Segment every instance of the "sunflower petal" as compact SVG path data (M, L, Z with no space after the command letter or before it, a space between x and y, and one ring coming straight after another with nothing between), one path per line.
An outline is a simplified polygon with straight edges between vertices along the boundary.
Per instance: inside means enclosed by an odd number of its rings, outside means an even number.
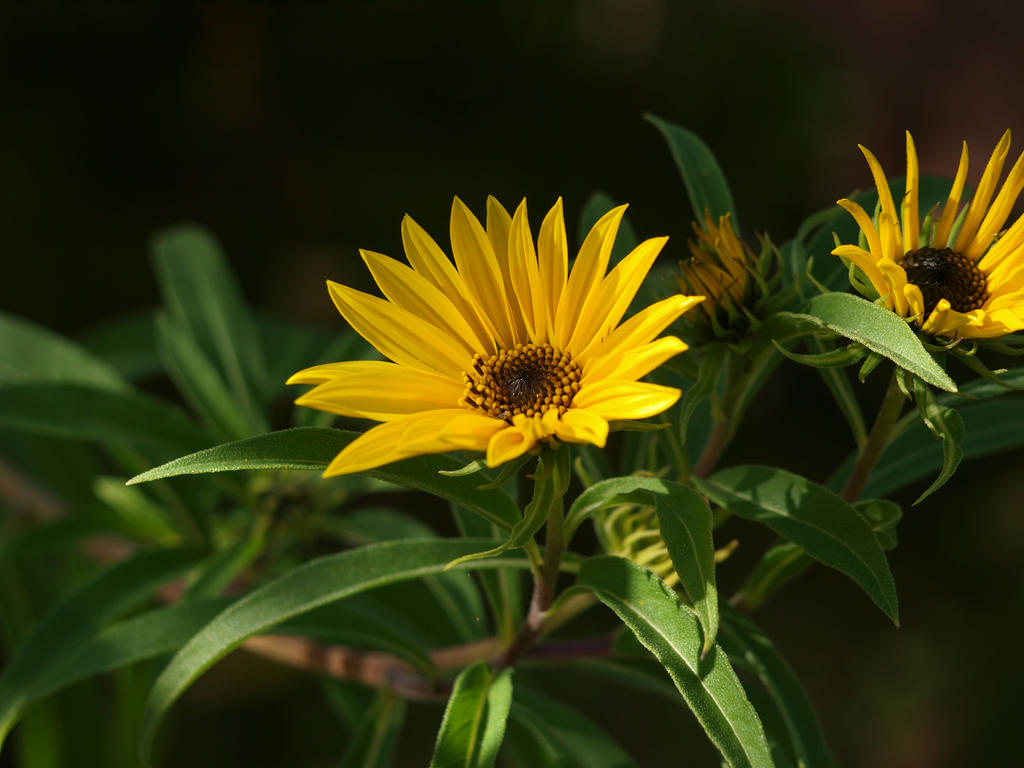
M570 354L577 355L588 346L599 342L618 325L668 238L660 237L647 240L640 244L615 267L601 282L585 302L574 333L567 348Z
M968 148L966 142L963 142L958 168L946 203L943 208L942 215L933 237L932 244L935 248L947 247L953 223L956 219L963 191L965 187L968 165Z
M523 318L515 311L516 299L511 280L509 262L509 234L511 226L511 217L505 208L492 196L487 197L486 233L493 249L502 277L508 303L512 310L512 320L515 337L515 343L525 342L528 338Z
M967 246L976 236L982 219L990 202L1009 151L1011 132L1007 130L997 144L990 157L969 207L967 215L956 239L953 249L958 252L963 253L967 250Z
M907 130L906 135L906 143L907 165L905 191L901 207L903 238L906 252L917 250L920 246L919 193L918 189L919 181L919 165L915 146L911 134Z
M590 410L575 408L571 408L560 417L555 427L555 436L564 442L583 444L593 444L600 448L605 446L609 430L608 421L599 415Z
M560 298L555 321L555 346L566 349L573 335L584 304L595 287L605 274L619 225L626 209L624 204L603 215L590 231L585 239L568 278L567 285Z
M990 247L1009 216L1024 186L1024 152L1018 158L980 225L977 232L964 253L969 259L978 260Z
M585 386L588 382L605 380L636 381L646 375L672 357L688 349L688 345L679 338L672 336L666 336L644 345L630 349L623 354L607 356L588 369L581 383Z
M501 346L507 348L514 346L511 313L499 265L484 228L460 199L456 197L451 210L450 228L452 248L456 266L477 306L482 310L483 319L493 330L495 338Z
M465 388L459 382L388 363L380 363L379 366L351 369L320 384L297 399L297 404L344 416L385 421L417 412L452 408L458 405Z
M628 320L610 333L601 343L588 349L580 359L586 377L588 370L605 357L619 355L630 349L649 343L686 311L704 300L704 296L692 296L674 295L647 307L634 315Z
M897 214L889 185L882 168L875 156L864 146L858 145L867 161L877 188L882 214L890 217L894 224L898 221ZM904 251L898 224L895 228L895 239L896 249L901 256ZM892 252L884 251L887 255ZM885 240L883 236L883 245Z
M470 362L462 345L441 330L406 310L387 301L328 280L329 292L338 310L351 326L384 356L397 363L417 370L459 378Z
M462 278L451 261L428 233L407 215L403 219L401 228L403 244L407 259L415 271L423 276L436 286L440 292L449 298L473 329L475 334L486 346L479 351L492 355L497 349L493 332L484 320L480 308L476 306Z
M445 409L418 413L373 427L351 443L337 455L324 472L326 477L363 471L417 455L444 452L456 449L483 451L494 433L506 426L502 421L461 409Z
M886 296L890 307L893 302L887 296L889 290L889 286L877 264L878 257L871 254L858 246L852 245L840 245L833 249L832 254L852 262L865 276L870 282L879 296Z
M553 328L560 299L566 285L568 270L568 252L562 200L560 196L542 221L538 241L538 254L540 278L545 291L548 316L548 327Z
M360 250L361 255L375 281L387 299L442 330L463 346L470 358L485 345L451 301L433 283L411 268L394 259L371 251Z
M620 420L643 419L662 412L673 405L681 395L681 391L675 388L640 382L623 382L613 381L605 381L582 387L573 400L573 405L587 410L608 420Z
M536 343L543 343L548 340L547 323L548 318L538 268L537 258L529 225L525 199L517 208L512 219L509 241L510 270L514 300L514 312L522 316L530 339Z
M876 258L880 258L884 253L880 237L874 223L861 206L853 201L844 198L837 201L837 204L853 216L860 229L864 234L868 245L868 249Z

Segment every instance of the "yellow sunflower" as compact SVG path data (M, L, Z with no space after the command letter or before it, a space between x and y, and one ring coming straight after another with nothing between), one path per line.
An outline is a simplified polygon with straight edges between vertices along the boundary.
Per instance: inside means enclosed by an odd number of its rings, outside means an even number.
M591 228L570 271L561 199L544 218L535 248L524 199L512 217L494 198L488 198L486 229L457 197L453 203L450 228L454 265L432 238L407 215L401 226L408 265L369 250L360 252L385 299L328 281L330 295L345 320L389 361L338 362L309 368L293 375L288 383L317 385L295 402L341 415L381 421L340 452L326 469L325 476L356 472L417 455L455 450L485 451L489 467L520 457L543 440L605 445L610 421L640 419L665 411L681 396L678 389L638 381L662 362L688 348L678 337L657 335L703 297L675 296L659 301L619 324L667 238L645 240L606 275L612 246L626 206L608 212Z
M843 198L837 202L854 217L861 230L868 249L852 245L840 245L831 252L855 264L893 311L917 325L926 333L944 337L992 338L1024 329L1024 215L1004 231L1004 226L1024 185L1024 153L1018 159L996 195L996 188L1009 152L1010 131L1006 132L993 150L969 207L960 208L968 167L968 149L964 142L959 165L948 199L936 221L929 212L922 225L918 210L919 174L915 146L908 131L906 139L907 181L899 217L883 170L874 155L861 145L879 193L879 210L874 220L855 202Z

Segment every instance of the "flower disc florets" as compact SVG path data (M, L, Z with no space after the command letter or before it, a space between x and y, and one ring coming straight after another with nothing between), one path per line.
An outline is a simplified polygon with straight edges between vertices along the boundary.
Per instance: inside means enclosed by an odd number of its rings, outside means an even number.
M478 354L474 357L471 372L463 374L466 384L463 403L511 423L514 415L521 414L530 417L555 409L560 417L567 411L580 387L582 373L578 365L567 352L558 352L549 344L524 343L510 350L502 350L486 359Z
M898 262L906 272L908 281L920 287L923 297L925 313L929 315L943 297L948 300L952 309L962 313L981 308L987 298L986 278L973 261L950 248L939 248L925 247L907 253Z

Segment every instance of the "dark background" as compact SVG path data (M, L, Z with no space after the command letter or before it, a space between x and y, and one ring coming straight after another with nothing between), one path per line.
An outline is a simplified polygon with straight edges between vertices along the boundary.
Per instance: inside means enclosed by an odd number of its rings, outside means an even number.
M400 255L399 222L408 211L444 244L452 195L459 195L481 215L487 193L511 207L527 195L536 222L558 195L564 196L570 223L596 188L631 204L630 216L641 236L669 234L665 260L682 256L691 213L661 137L640 116L648 110L698 131L712 147L730 180L744 224L784 241L806 215L871 180L855 144L871 146L891 175L903 173L903 131L915 134L923 172L952 175L963 138L972 147L972 181L1003 129L1024 130L1020 36L1024 6L1014 2L791 3L580 0L556 3L393 2L282 6L268 4L17 6L0 10L0 71L4 72L0 137L0 309L75 335L113 314L149 309L159 301L146 250L152 233L183 220L200 222L219 236L251 302L276 316L339 326L323 285L326 277L368 288L357 247ZM895 631L855 586L819 567L758 616L803 678L843 764L873 768L1002 764L1012 752L1020 715L1024 526L1020 454L967 464L941 495L909 510L919 486L898 499L909 509L891 560L901 598L903 628ZM269 745L301 742L310 762L338 752L323 705L301 676L246 659L231 659L202 680L178 719L188 764L272 765L301 764ZM821 480L851 446L814 373L789 367L758 402L754 424L744 431L726 459L773 462ZM591 714L611 727L641 766L717 765L691 717L664 706L600 688L575 695L608 701ZM410 728L413 745L430 753L430 710ZM877 398L876 382L868 382L864 399Z

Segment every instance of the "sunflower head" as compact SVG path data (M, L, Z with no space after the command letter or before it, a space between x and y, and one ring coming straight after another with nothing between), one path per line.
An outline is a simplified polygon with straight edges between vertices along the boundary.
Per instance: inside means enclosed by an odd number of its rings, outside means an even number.
M346 321L381 353L386 361L337 362L310 368L293 375L288 383L316 385L295 402L344 416L382 422L351 442L329 465L325 476L357 472L416 455L461 450L485 452L488 465L497 466L553 441L604 445L611 422L645 418L664 411L680 397L680 390L639 381L661 363L688 348L677 336L658 336L701 297L675 295L653 304L623 322L624 315L667 238L647 239L609 271L610 254L625 205L606 213L588 233L570 270L561 199L545 216L536 239L532 236L524 200L512 216L495 199L489 198L485 226L457 198L453 203L450 234L454 263L409 216L402 222L402 237L408 264L368 251L360 252L383 298L328 281L329 294Z
M859 204L845 198L837 202L854 217L860 229L859 243L839 245L832 252L852 263L863 277L853 275L853 284L863 293L878 300L928 334L949 339L998 337L1024 329L1024 215L1006 229L1007 220L1024 186L1024 153L1019 157L1000 188L998 183L1010 150L1010 131L1006 132L993 150L972 200L961 205L968 168L968 148L964 142L958 167L948 198L940 210L928 211L922 220L919 211L919 168L912 136L906 133L907 183L898 213L882 167L872 153L862 146L880 198L873 216L869 216Z
M706 210L703 226L695 221L692 225L696 238L688 241L690 257L680 263L678 282L684 292L706 295L707 300L701 307L701 314L685 321L688 337L701 340L739 340L755 328L764 300L778 283L777 254L767 241L763 242L761 254L756 255L734 230L730 214L722 215L716 222Z

